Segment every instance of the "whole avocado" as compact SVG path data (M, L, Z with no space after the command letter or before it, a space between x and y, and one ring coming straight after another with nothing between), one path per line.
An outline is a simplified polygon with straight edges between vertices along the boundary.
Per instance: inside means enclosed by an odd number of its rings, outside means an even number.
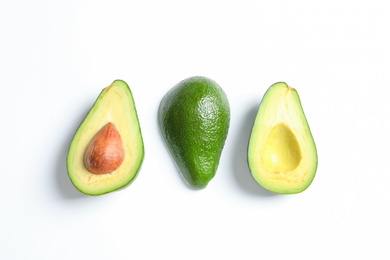
M208 78L200 76L194 76L186 79L180 82L169 91L163 98L160 104L158 115L159 126L163 137L167 146L181 173L188 185L194 188L199 189L205 188L209 182L215 175L228 132L230 120L230 106L226 95L222 88L214 81Z

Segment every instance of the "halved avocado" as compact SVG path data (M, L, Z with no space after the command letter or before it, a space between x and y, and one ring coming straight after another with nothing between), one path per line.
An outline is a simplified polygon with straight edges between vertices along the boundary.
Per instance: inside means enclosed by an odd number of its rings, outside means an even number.
M144 148L142 135L135 105L131 91L128 85L123 80L116 80L109 86L104 88L88 113L78 128L70 144L67 157L67 170L71 181L76 188L83 193L90 195L99 195L111 192L126 186L135 178L140 168L144 155Z
M266 189L277 193L288 194L298 193L303 191L310 186L315 176L318 161L316 146L302 107L299 96L296 90L283 82L279 82L274 84L268 89L263 98L259 107L252 130L248 147L248 166L255 181Z

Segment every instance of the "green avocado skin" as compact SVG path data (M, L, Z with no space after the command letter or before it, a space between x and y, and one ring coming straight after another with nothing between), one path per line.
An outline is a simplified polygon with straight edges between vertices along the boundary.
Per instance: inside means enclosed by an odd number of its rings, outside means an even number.
M194 188L199 189L205 188L209 182L215 175L228 132L230 119L230 109L228 100L226 95L222 88L214 81L205 77L199 76L194 76L186 79L180 82L169 91L163 98L160 104L158 115L159 126L163 137L168 148L180 171L188 185Z

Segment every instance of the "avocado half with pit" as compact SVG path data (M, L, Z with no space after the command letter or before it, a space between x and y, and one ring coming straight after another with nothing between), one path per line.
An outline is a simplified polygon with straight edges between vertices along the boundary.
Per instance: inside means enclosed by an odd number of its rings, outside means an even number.
M140 168L144 155L144 148L142 135L135 105L131 91L128 85L123 80L115 80L111 85L103 89L90 110L78 128L70 144L67 157L67 168L69 177L74 186L81 192L90 195L99 195L111 192L124 187L131 183L136 176Z
M274 84L268 89L263 98L259 107L254 123L250 137L248 148L248 164L252 175L256 182L266 189L277 193L288 194L298 193L303 191L309 187L315 176L318 160L316 146L306 118L301 103L298 93L295 89L283 82L279 82Z

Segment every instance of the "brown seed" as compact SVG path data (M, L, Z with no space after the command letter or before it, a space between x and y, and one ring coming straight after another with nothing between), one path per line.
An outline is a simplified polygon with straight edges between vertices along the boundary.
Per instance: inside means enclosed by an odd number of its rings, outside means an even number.
M124 151L122 141L119 133L115 126L110 122L97 132L88 145L85 151L84 158L84 164L87 170L95 174L103 174L112 172L120 166L124 159Z

